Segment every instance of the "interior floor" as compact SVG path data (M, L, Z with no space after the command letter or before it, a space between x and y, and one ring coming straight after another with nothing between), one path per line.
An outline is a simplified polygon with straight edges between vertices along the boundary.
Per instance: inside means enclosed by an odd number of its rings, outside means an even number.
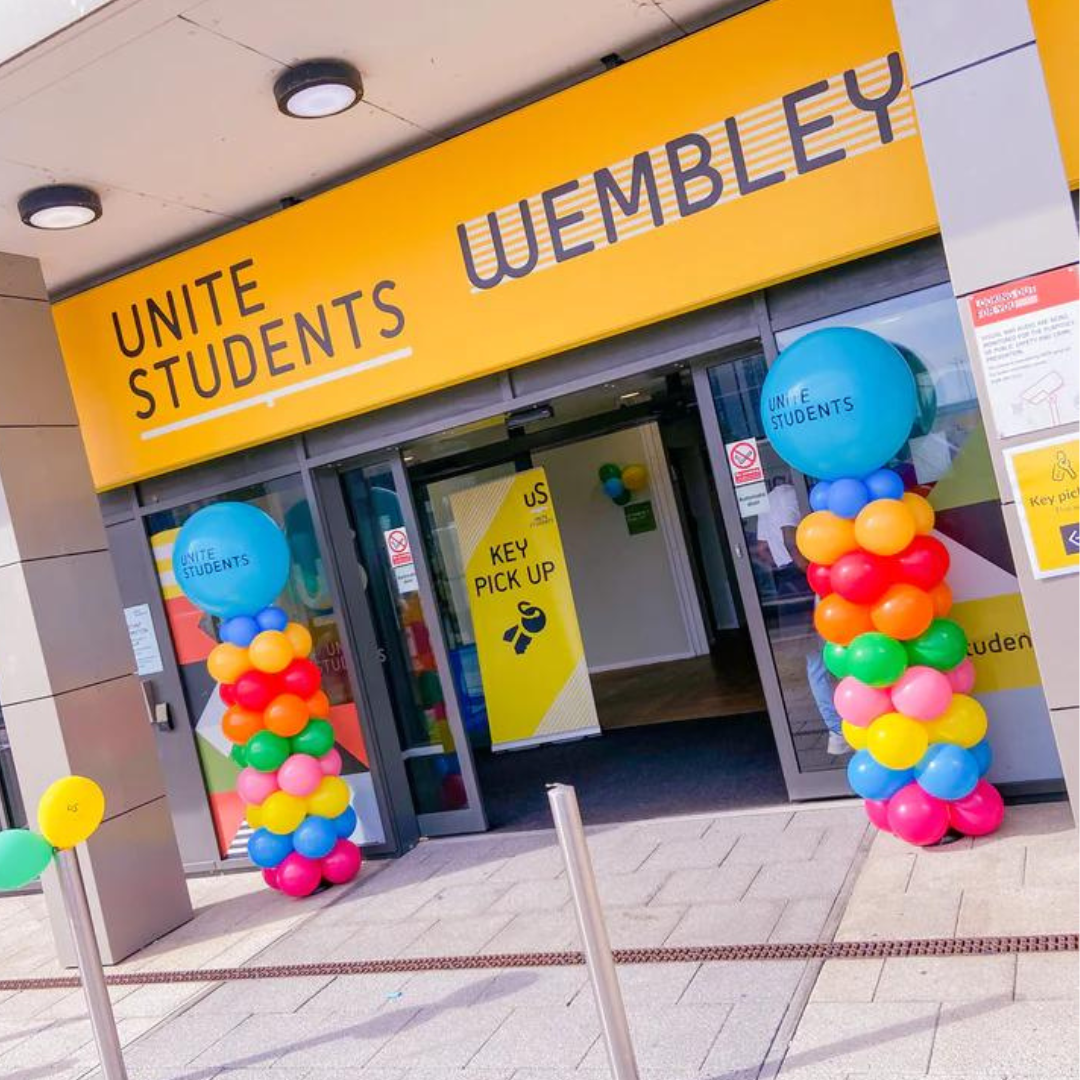
M547 829L552 826L545 786L555 781L574 785L586 825L773 805L788 798L768 718L763 712L733 716L619 728L594 737L508 752L475 751L476 766L491 829L514 830Z

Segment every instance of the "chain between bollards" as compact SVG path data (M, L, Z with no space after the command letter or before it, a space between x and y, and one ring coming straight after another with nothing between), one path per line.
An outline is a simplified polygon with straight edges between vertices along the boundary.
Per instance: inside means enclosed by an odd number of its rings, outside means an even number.
M548 797L559 842L566 865L573 903L582 939L585 958L601 1022L604 1041L613 1080L638 1080L639 1076L624 1005L584 832L575 790L572 786L560 784L548 785Z
M87 899L83 879L75 850L71 848L56 851L55 860L65 909L74 944L81 980L85 995L104 1080L128 1080L115 1021Z

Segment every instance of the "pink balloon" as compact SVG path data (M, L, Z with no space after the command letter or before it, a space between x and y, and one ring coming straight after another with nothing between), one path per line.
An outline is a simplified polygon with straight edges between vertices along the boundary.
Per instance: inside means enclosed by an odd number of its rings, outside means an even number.
M840 716L850 724L860 727L865 727L880 716L892 710L892 705L889 694L886 690L871 686L851 676L847 676L838 683L834 693L834 705Z
M263 868L262 875L265 883L272 889L279 890L278 877L278 870L276 866L269 868Z
M346 839L339 839L330 853L321 860L322 870L322 876L328 881L334 884L343 884L352 880L359 872L362 861L361 851L357 845Z
M280 766L277 775L280 788L289 794L300 797L306 797L314 793L324 778L324 774L318 759L308 754L293 754Z
M972 660L966 657L958 666L944 673L955 693L968 694L973 689L975 682L975 669Z
M276 867L278 887L287 895L298 898L310 895L320 884L322 875L319 861L302 856L296 852L292 852Z
M865 800L864 805L867 816L872 823L879 829L886 832L891 832L888 820L888 814L889 800Z
M317 759L323 775L340 775L343 765L340 754L336 747L332 747L327 753Z
M917 782L911 782L894 794L889 800L888 815L889 827L894 834L909 843L920 846L930 845L940 840L949 827L949 817L948 804L927 793Z
M953 688L948 678L942 672L927 666L916 666L908 668L891 689L892 703L896 711L918 720L929 721L938 717L949 707L953 696Z
M982 836L993 832L1001 825L1004 815L1004 805L1001 795L995 787L984 779L980 779L974 789L966 796L949 804L948 809L950 823L957 831L970 836Z
M236 785L237 792L245 802L249 804L258 805L265 801L269 796L278 790L277 774L261 772L249 766L241 770L237 778Z

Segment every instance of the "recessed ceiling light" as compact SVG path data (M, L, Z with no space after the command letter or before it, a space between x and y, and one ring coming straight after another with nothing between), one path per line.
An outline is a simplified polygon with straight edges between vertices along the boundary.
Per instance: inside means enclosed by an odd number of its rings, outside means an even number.
M280 111L289 116L299 118L320 118L342 113L362 100L363 92L361 74L345 60L307 60L288 69L279 76L274 85L275 98Z
M21 221L29 227L47 230L64 230L86 225L98 219L102 213L101 201L97 193L88 188L75 185L53 185L30 190L19 199L18 208Z

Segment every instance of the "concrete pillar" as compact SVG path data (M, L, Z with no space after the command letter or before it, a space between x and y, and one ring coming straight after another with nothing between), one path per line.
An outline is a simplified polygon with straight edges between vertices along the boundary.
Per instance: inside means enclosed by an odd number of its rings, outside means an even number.
M0 253L0 701L31 826L39 795L52 780L74 772L99 781L108 799L105 822L79 854L104 961L114 963L191 918L192 912L151 729L139 685L104 530L37 261ZM59 954L68 966L74 961L52 868L43 879Z
M1077 262L1076 223L1027 0L893 0L954 290L958 300L1019 581L1071 803L1076 814L1080 757L1076 668L1078 653L1078 575L1035 580L1023 539L1015 498L1004 464L1004 449L1076 432L1075 423L1003 439L995 425L985 375L972 330L969 300L972 293Z

